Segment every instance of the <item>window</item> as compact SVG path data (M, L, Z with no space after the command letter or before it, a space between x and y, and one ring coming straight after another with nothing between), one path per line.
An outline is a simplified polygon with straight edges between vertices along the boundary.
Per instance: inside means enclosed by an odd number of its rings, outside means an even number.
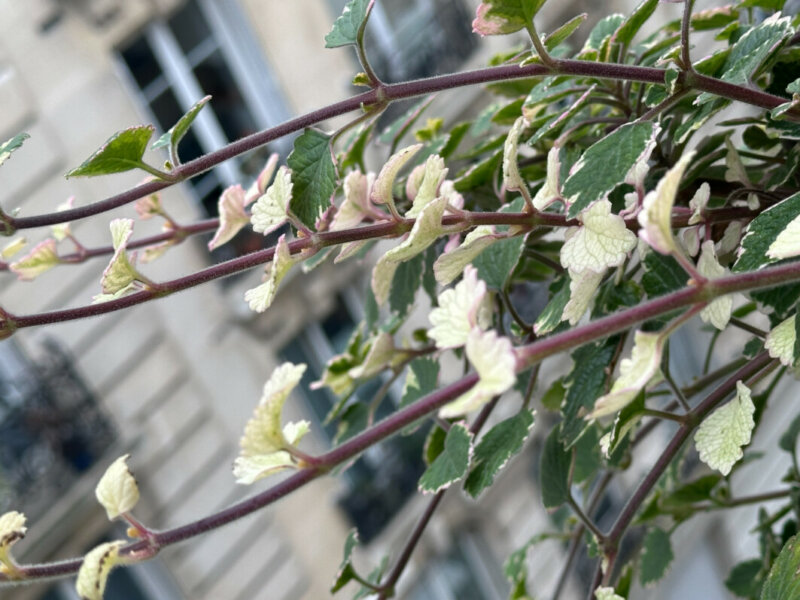
M288 119L289 112L257 45L249 34L248 25L235 0L189 0L168 18L150 23L141 34L120 50L119 54L143 103L161 130L166 131L197 101L208 94L213 95L209 105L200 112L193 126L180 144L181 159L187 161L219 148L230 142ZM223 188L236 183L244 183L261 169L269 152L266 147L225 163L211 171L190 180L193 193L209 215L216 215L218 198ZM232 250L223 246L221 259ZM273 149L286 150L278 142Z
M378 2L374 5L366 38L367 52L378 75L389 82L430 76L438 72L451 71L468 57L477 44L476 36L471 32L471 15L462 0L406 0L402 2ZM347 0L329 0L333 12L338 16Z
M423 427L414 434L396 436L366 451L344 474L348 490L339 499L339 505L359 531L360 538L367 543L383 529L416 491L417 482L425 467L421 458L426 431ZM312 390L310 384L321 377L329 358L344 351L348 341L362 317L357 294L350 288L342 292L330 314L320 322L310 324L294 340L280 351L281 358L295 363L304 363L308 366L298 390L305 395L314 425L332 441L336 438L336 427L332 424L325 425L327 415L339 399L327 388ZM379 378L359 387L351 400L351 407L361 409L369 405L382 384ZM380 419L393 410L398 401L400 384L391 388L376 411L375 419Z
M0 513L23 505L30 520L45 512L58 497L102 456L115 437L114 429L95 399L76 374L68 357L52 343L46 346L46 357L39 363L34 363L9 339L0 346Z

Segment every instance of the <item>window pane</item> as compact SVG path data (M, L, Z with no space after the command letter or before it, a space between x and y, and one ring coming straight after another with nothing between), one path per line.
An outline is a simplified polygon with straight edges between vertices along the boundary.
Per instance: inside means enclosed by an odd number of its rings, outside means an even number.
M143 89L161 76L161 69L149 45L144 37L140 37L126 49L121 52L121 55L128 67L138 86Z
M257 131L257 127L239 89L221 52L217 50L195 67L194 72L198 82L204 93L212 95L212 99L210 103L228 140L233 141Z
M196 0L190 0L169 19L168 24L184 54L188 54L192 50L212 35L210 28L202 12L197 5Z

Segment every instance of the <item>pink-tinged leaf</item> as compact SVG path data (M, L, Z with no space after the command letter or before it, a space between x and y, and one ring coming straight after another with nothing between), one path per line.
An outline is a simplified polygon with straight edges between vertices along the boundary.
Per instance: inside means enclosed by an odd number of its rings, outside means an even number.
M245 200L244 205L248 206L255 201L266 192L268 186L275 172L280 156L276 153L272 153L265 166L259 174L257 178L248 189Z
M60 263L56 250L56 240L49 238L37 244L25 257L11 264L9 267L11 271L17 274L20 280L32 280Z
M226 188L221 195L218 202L219 226L213 238L208 245L209 250L213 250L228 242L243 228L250 222L250 218L245 209L246 202L244 189L238 184Z

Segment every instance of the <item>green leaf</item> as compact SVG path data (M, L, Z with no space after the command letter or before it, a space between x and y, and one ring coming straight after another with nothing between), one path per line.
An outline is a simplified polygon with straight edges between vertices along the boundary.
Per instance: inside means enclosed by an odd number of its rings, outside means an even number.
M573 483L580 484L590 479L597 471L603 463L600 451L600 430L596 425L588 428L586 432L577 442L575 446L575 460L573 468Z
M10 157L11 153L20 148L26 139L30 137L28 133L21 133L0 144L0 166Z
M778 444L781 449L791 454L794 454L796 446L798 435L800 435L800 415L797 415L787 429L781 436Z
M333 48L356 44L358 31L362 23L366 17L367 8L369 4L369 0L352 0L345 5L342 13L335 21L330 32L325 37L325 48Z
M624 125L588 148L578 162L572 167L570 175L563 187L563 194L570 204L568 215L572 219L592 203L605 197L618 185L625 180L632 168L649 154L655 146L655 139L658 129L651 121L642 123L631 123Z
M653 251L648 251L644 259L643 264L645 270L641 280L642 286L650 299L673 292L683 288L687 281L687 274L679 264L672 256L662 255Z
M304 224L313 229L316 221L331 204L331 197L336 187L336 173L329 146L330 136L318 130L309 128L295 140L293 150L288 157L287 164L292 170L293 193L289 208Z
M607 16L599 21L592 30L584 46L584 50L592 50L599 51L606 40L616 32L625 21L624 15L618 13Z
M761 600L790 600L800 597L800 577L798 577L798 569L800 569L800 540L796 534L786 542L771 569L762 589Z
M645 586L658 581L664 576L668 568L674 557L668 533L659 528L654 528L649 531L646 536L644 541L640 567L640 583Z
M605 390L605 383L608 376L606 369L616 351L617 337L602 342L583 346L571 354L574 364L573 370L566 379L567 393L562 411L564 417L560 429L560 440L568 447L572 446L588 427L589 423L584 419L584 415L592 409L595 401Z
M132 127L116 133L78 167L68 172L65 177L88 176L94 176L124 172L144 166L142 158L154 130L153 125L146 125Z
M538 335L544 335L554 330L561 322L564 309L569 301L570 297L569 275L567 273L554 280L550 287L551 299L542 311L534 324L534 332Z
M720 79L726 82L739 85L747 85L759 68L775 55L788 37L793 33L789 17L779 18L780 14L776 14L750 29L733 45L725 63ZM695 101L696 105L703 104L717 97L710 93L703 93Z
M570 498L569 473L571 462L571 452L564 447L559 438L558 428L554 427L549 434L543 447L540 459L540 486L544 507L550 510L558 508Z
M410 363L403 390L400 407L404 407L409 405L435 390L436 388L439 371L439 363L435 360L423 357L415 359Z
M178 120L176 124L161 136L151 147L152 150L167 146L170 146L170 157L174 160L177 156L177 149L180 142L187 133L196 117L205 105L211 100L211 96L207 95L196 103Z
M800 192L761 212L748 226L745 235L742 240L740 254L732 269L735 272L751 271L776 261L767 254L769 248L778 236L800 213Z
M490 486L499 470L503 468L511 457L520 451L529 434L534 422L533 412L525 410L515 416L507 419L496 425L482 437L475 449L473 467L466 480L464 486L465 491L475 498L486 488Z
M389 299L391 310L401 316L405 316L413 305L416 293L421 284L423 272L425 255L419 254L410 260L399 264L392 281Z
M573 34L577 29L586 19L588 15L585 12L574 17L551 33L547 35L544 40L544 44L547 50L552 50Z
M566 393L566 389L562 380L563 379L557 379L543 395L541 399L541 402L544 408L553 412L559 411Z
M608 456L613 455L620 446L623 441L627 439L627 434L631 432L642 416L645 408L645 397L644 393L640 393L633 401L622 409L616 417L607 439L607 451L604 452Z
M443 451L426 470L422 475L419 481L419 489L423 492L436 493L462 478L467 472L472 452L472 435L462 423L455 423L450 428L445 439Z
M338 571L331 588L331 593L336 593L349 582L354 579L356 573L352 565L351 559L353 550L359 544L358 533L354 527L350 531L345 541L343 556Z
M661 499L661 504L666 507L670 507L684 505L690 505L708 500L713 490L723 478L720 474L711 474L698 478L679 487L668 495Z
M725 585L732 593L741 598L756 598L760 595L763 582L763 559L753 559L738 563L733 568L725 581Z
M498 290L502 290L521 257L524 239L521 235L516 237L499 240L487 248L473 260L473 265L478 269L478 278L486 282L487 287Z
M627 45L631 42L644 23L648 20L653 13L658 3L658 0L643 0L634 11L616 31L614 38L615 42Z
M439 425L432 427L426 438L423 450L423 458L426 465L430 466L444 450L444 443L448 432Z
M800 283L794 283L763 290L754 291L750 293L751 298L765 307L773 311L769 318L780 321L792 311L800 299Z

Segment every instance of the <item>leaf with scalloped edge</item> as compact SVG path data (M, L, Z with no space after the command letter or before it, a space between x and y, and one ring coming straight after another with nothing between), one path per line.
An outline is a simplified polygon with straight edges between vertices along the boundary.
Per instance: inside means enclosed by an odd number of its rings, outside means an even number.
M129 564L134 561L130 557L120 555L120 551L125 545L125 541L114 541L101 544L90 551L84 558L78 573L75 588L78 595L82 600L102 600L109 574L114 567L118 565Z
M209 250L213 250L229 241L244 227L250 222L250 218L245 209L245 191L241 185L237 184L224 189L218 201L219 224L214 236L208 244Z
M442 291L438 298L438 306L431 310L429 318L433 326L428 332L428 337L433 340L438 348L443 349L460 347L466 343L470 333L474 326L485 330L491 323L491 302L486 289L486 284L478 278L477 270L469 264L464 271L464 278L455 286Z
M10 549L16 542L25 537L27 531L25 515L16 511L9 511L0 516L0 572L12 578L17 572L16 564L10 554Z
M568 500L570 494L569 483L569 473L572 460L571 452L561 442L558 427L554 427L547 436L540 455L540 470L539 481L542 499L545 508L549 510L556 509Z
M355 45L357 42L358 31L366 17L369 0L351 0L344 7L342 14L335 21L330 32L325 37L325 48L335 48L350 45Z
M618 267L636 246L637 240L636 235L627 228L623 219L611 212L611 201L603 200L592 205L580 215L582 226L567 233L568 237L561 250L560 256L561 264L572 273L579 273L589 270L595 273L604 273L608 267Z
M711 301L700 313L701 318L705 323L710 323L720 331L724 330L727 326L731 316L733 307L733 295L727 294ZM713 240L708 240L702 244L702 251L697 265L698 273L711 280L723 277L729 274L728 270L720 265L717 259L715 247Z
M316 129L308 128L295 139L293 149L287 159L287 164L292 172L292 187L289 208L307 227L314 229L317 220L331 205L331 198L336 188L336 171L330 148L330 136Z
M299 258L292 257L284 235L281 235L277 243L273 259L270 263L266 272L266 280L260 285L245 292L244 298L251 310L261 313L265 311L271 304L277 292L279 284Z
M478 7L475 18L472 23L473 31L483 36L490 35L498 35L512 33L523 29L529 25L540 8L546 0L484 0Z
M761 600L789 600L800 597L800 578L797 573L800 568L800 536L795 535L786 542L772 566L761 591Z
M65 177L93 176L118 173L144 167L143 156L154 130L153 125L145 125L141 126L135 126L116 133L111 137L93 154L78 167L69 171Z
M494 330L482 331L475 326L469 333L466 344L466 356L477 372L479 379L478 383L458 398L440 409L439 416L443 418L457 417L479 409L494 397L499 395L512 388L516 381L516 356L510 341L506 338L498 336Z
M334 594L356 577L356 572L352 564L352 552L359 543L358 530L354 528L349 532L344 544L343 557L339 567L335 578L330 590L331 594Z
M603 278L604 273L597 273L588 269L579 273L570 272L569 291L569 299L562 310L561 321L568 321L570 325L576 325L587 311L591 304L595 294Z
M266 235L277 229L288 220L287 212L292 198L292 173L287 167L281 166L277 173L273 182L267 189L256 201L252 208L250 220L254 231Z
M458 247L439 255L433 266L436 282L442 285L447 285L463 273L466 266L470 263L488 247L499 239L491 226L479 226L467 234L462 243Z
M653 249L662 254L672 254L681 252L672 232L672 210L674 203L684 171L695 155L691 151L684 154L680 159L662 178L658 183L655 190L648 193L645 197L642 210L637 217L640 225L639 237Z
M108 467L95 488L95 494L99 502L105 509L109 520L112 520L123 514L128 512L135 506L139 499L139 492L137 484L127 464L130 455L126 454L118 458Z
M595 600L624 600L626 599L616 593L614 588L608 587L600 587L595 590Z
M138 273L129 260L126 250L127 244L133 230L133 219L113 219L110 224L114 254L111 260L102 275L101 284L103 294L114 294L128 288L132 284L140 278Z
M795 364L795 347L797 338L796 331L796 315L792 315L776 326L768 333L765 342L765 348L771 357L779 359L784 366L791 367Z
M588 148L570 170L570 174L563 185L563 195L569 205L568 216L573 218L595 201L605 198L627 177L632 168L649 157L655 147L657 136L660 130L659 126L649 122L627 124L620 127Z
M480 493L492 484L498 472L507 464L511 457L519 452L529 435L534 422L534 414L528 410L524 410L518 414L497 424L484 435L476 446L473 459L473 465L464 484L464 490L474 498L478 497Z
M779 259L769 256L769 249L788 226L800 213L800 193L797 193L766 209L751 221L742 240L737 260L731 269L735 272L751 271L774 262Z
M634 339L634 345L630 358L623 359L620 363L619 375L608 393L596 400L593 411L588 417L593 419L612 414L621 409L634 400L639 393L659 372L663 347L665 339L661 334L648 332L636 331Z
M472 443L472 434L463 423L455 423L450 427L445 438L443 450L421 476L419 482L419 490L424 493L437 493L463 478L467 472L473 452Z
M17 274L20 280L33 280L38 276L54 267L60 263L56 248L56 240L49 238L44 240L32 248L25 256L9 265L9 269L16 274Z
M448 172L442 157L437 154L432 154L427 158L425 163L421 167L423 175L415 194L412 205L405 215L406 218L414 218L418 216L424 208L437 197L437 193Z
M503 164L503 183L507 190L512 191L526 190L526 185L520 173L517 159L519 138L522 132L528 124L524 117L519 117L511 128L508 134L504 145Z
M743 454L742 447L749 444L752 431L755 425L754 419L755 407L752 400L750 391L740 380L737 384L737 393L735 398L726 404L718 408L703 420L694 437L695 443L700 459L710 467L717 470L724 475L728 475L734 464L742 458Z
M447 204L447 198L443 196L428 204L416 220L407 238L399 245L386 252L377 262L372 273L371 285L378 305L383 305L389 297L392 282L399 263L409 260L425 250L429 246L443 233L442 223L442 217Z
M20 148L26 139L29 139L29 134L25 133L20 133L0 144L0 166L10 157L11 153Z
M670 541L669 533L657 527L648 531L644 541L640 562L640 581L642 585L646 586L656 582L663 578L667 571L674 557Z
M386 204L395 212L395 207L393 192L395 181L400 171L422 148L424 144L417 144L402 149L391 156L381 169L372 187L371 200L378 204Z

